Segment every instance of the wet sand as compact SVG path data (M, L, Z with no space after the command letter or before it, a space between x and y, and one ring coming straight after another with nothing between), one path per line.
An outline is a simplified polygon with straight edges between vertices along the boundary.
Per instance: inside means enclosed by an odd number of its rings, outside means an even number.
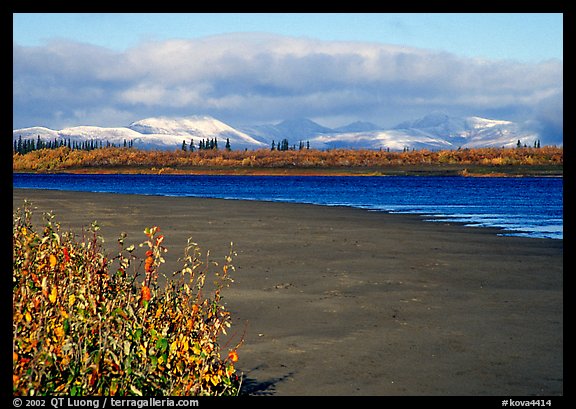
M537 239L498 236L496 229L462 227L456 224L424 222L416 215L394 215L351 208L226 200L13 189L13 206L20 207L26 197L38 208L36 215L51 209L64 229L79 231L96 219L111 252L121 231L128 233L127 243L141 243L145 226L160 225L168 248L165 272L176 270L188 236L220 262L228 252L231 240L235 244L235 283L224 295L235 321L231 332L239 336L246 331L237 366L244 374L242 393L253 395L442 395L542 396L563 395L563 240Z

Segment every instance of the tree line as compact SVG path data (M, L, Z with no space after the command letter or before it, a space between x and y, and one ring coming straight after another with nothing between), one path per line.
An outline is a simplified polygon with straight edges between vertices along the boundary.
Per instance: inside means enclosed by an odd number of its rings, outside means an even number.
M276 150L281 151L296 150L296 146L295 144L291 146L290 147L289 142L287 138L284 138L276 144L274 140L272 140L271 148L271 152L272 151ZM310 144L307 140L305 145L303 141L299 142L298 150L302 150L305 149L309 150L310 148Z
M198 145L198 150L218 150L218 141L216 137L211 139L207 138L205 139L201 139ZM191 138L189 146L186 142L184 139L181 146L181 151L187 151L194 152L196 149L193 138L192 140ZM231 145L228 137L226 139L225 149L228 151L231 151Z
M25 154L36 150L45 149L56 149L62 147L67 147L72 150L79 150L88 151L96 149L115 147L121 147L116 144L106 140L105 144L102 140L98 141L93 139L84 141L72 141L70 138L66 139L57 139L44 141L39 134L36 139L22 139L21 134L18 139L13 141L13 153ZM133 141L124 139L122 147L133 148Z

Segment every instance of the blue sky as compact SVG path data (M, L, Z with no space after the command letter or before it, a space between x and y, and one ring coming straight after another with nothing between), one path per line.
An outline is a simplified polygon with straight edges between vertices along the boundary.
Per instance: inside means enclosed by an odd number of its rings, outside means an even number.
M468 57L507 58L533 62L553 58L563 59L563 16L559 13L196 13L192 14L182 13L22 13L13 15L13 40L20 45L40 45L52 39L65 38L102 46L116 50L123 50L144 41L178 38L197 38L225 33L244 32L263 32L294 36L305 36L323 40L364 41L403 45L445 51Z
M327 126L341 126L356 120L370 121L383 126L389 126L439 110L450 115L473 115L527 122L561 138L563 125L563 15L539 13L482 14L478 13L386 14L371 13L251 14L224 13L204 14L106 14L42 13L13 15L13 126L19 128L40 125L55 129L78 125L119 126L150 116L211 115L234 126L278 122L289 117L307 117Z

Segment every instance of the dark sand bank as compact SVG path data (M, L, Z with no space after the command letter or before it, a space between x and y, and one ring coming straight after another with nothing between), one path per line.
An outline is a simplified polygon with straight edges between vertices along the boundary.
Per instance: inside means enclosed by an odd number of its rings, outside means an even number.
M236 321L231 332L241 335L247 321L245 343L239 350L238 368L244 372L243 392L258 395L563 395L563 241L496 236L497 230L422 222L418 216L385 214L350 208L275 203L14 189L13 208L21 206L25 197L38 207L36 215L52 209L63 228L78 231L97 219L109 250L116 251L116 239L122 230L128 233L127 243L143 242L145 226L160 225L168 248L166 273L176 269L188 236L219 261L228 253L230 241L234 241L235 284L224 295Z

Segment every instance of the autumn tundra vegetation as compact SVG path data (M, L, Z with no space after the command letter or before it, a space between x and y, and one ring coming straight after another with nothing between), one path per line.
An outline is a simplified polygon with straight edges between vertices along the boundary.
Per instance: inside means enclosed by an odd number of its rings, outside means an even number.
M185 247L181 269L173 273L161 289L163 255L167 250L163 245L164 237L157 226L144 228L145 240L138 246L126 244L126 234L119 235L117 252L109 254L104 250L95 222L79 235L62 230L54 215L47 213L38 227L34 224L31 205L27 202L13 213L13 389L14 395L125 396L238 395L242 381L235 367L243 340L226 333L232 322L231 315L222 301L222 292L232 281L232 250L220 266L202 254L198 245L189 240ZM228 336L223 344L222 335Z
M303 174L309 173L348 172L355 174L386 174L399 169L417 169L423 171L430 170L455 169L462 174L475 170L481 173L505 172L509 167L520 166L531 168L546 167L545 171L562 172L563 158L563 148L550 146L536 147L455 149L434 151L425 149L397 151L377 150L332 149L328 150L306 149L273 150L269 149L247 150L212 149L206 150L143 150L132 147L107 147L85 150L61 146L51 149L39 149L25 153L13 152L13 171L18 172L82 172L147 173L258 173L280 174L287 171Z

